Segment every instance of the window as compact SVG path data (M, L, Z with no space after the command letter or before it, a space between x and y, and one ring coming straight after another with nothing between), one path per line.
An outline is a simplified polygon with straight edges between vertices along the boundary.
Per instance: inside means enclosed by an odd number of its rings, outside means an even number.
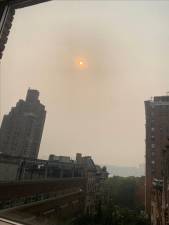
M155 144L153 142L151 145L152 148L155 148Z
M155 136L151 136L151 140L154 141L155 140Z
M151 153L152 157L155 156L155 152L153 150Z

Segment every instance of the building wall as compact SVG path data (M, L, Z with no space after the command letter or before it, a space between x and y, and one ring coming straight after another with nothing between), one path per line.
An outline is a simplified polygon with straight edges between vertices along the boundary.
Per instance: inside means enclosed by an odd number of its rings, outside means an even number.
M146 141L145 139L146 147L146 180L145 185L146 183L145 197L146 211L150 216L151 212L151 202L152 184L153 178L155 178L160 179L162 175L161 172L162 150L165 146L167 142L167 138L169 135L169 96L162 96L158 97L154 97L154 99L150 101L146 101L145 104L146 126Z
M1 161L0 166L0 181L3 181L16 180L18 168L18 164L4 163L6 162L2 163Z
M19 100L16 105L16 106L12 108L8 115L4 115L0 130L0 151L7 155L23 157L28 158L37 158L39 150L45 119L46 113L45 108L38 99L39 93L38 91L29 89L27 93L26 100Z

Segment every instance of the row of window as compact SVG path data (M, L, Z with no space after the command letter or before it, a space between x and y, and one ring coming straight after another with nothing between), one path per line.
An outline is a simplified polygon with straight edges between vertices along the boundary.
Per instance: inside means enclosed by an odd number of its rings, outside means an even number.
M157 130L161 132L164 132L162 131L169 133L169 127L164 127L166 128L162 127L164 128L160 127L157 127L156 130ZM155 127L151 127L151 132L153 133L155 130Z

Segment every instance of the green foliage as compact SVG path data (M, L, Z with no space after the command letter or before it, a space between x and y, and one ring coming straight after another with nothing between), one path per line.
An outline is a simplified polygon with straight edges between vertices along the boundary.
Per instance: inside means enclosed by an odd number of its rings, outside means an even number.
M101 219L100 223L96 218L96 223L94 224L103 225L148 225L148 224L144 216L144 215L137 211L128 209L129 208L123 208L116 205L110 204L106 206L105 205L102 212L102 216L96 215L98 216L96 217Z
M107 179L103 185L101 189L101 195L104 199L104 201L107 201L111 199L115 205L117 205L121 207L126 207L130 209L136 209L141 210L139 209L144 209L144 206L142 202L138 200L137 195L138 188L138 184L142 178L130 177L124 177L114 176L114 177ZM143 184L141 185L144 185L144 181Z
M94 216L85 216L81 217L76 220L75 225L149 225L149 223L143 214L139 213L138 212L133 210L129 210L128 208L122 208L118 206L110 205L108 207L104 206L102 210L101 214L97 214Z
M107 179L103 185L102 185L98 199L96 210L96 214L92 216L86 215L77 219L74 224L77 225L149 225L149 221L146 219L144 214L142 210L144 206L142 202L139 201L137 194L139 185L143 185L144 190L144 178L128 177L127 178L115 176L114 177Z

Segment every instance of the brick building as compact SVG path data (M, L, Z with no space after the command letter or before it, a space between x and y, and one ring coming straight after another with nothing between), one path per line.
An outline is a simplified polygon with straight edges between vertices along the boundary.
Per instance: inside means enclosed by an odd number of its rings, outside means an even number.
M153 190L153 184L154 178L158 183L161 179L162 175L161 161L162 163L162 150L166 144L167 142L167 138L169 135L169 96L157 96L159 97L155 97L151 100L147 101L145 101L145 105L146 127L146 141L145 139L146 147L146 177L145 186L146 184L145 191L145 199L146 211L149 216L151 215L153 201L154 197ZM159 193L159 189L158 191L158 195Z
M8 115L4 115L0 130L0 152L1 152L7 155L13 156L17 156L27 158L37 158L39 150L43 129L44 124L46 115L45 106L41 104L38 98L40 93L36 90L29 89L27 93L26 100L19 100L16 105L16 106L12 108Z

